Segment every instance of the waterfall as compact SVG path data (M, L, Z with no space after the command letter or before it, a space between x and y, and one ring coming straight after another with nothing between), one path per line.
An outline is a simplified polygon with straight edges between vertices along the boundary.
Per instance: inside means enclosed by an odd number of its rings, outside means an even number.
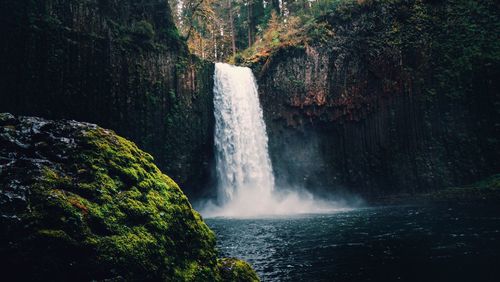
M216 164L219 201L223 203L229 202L242 194L248 195L257 193L259 197L269 197L274 187L274 179L271 162L269 157L267 145L268 140L262 110L259 103L257 87L252 71L248 68L234 66L222 63L215 64L214 87L215 138Z
M300 190L284 189L280 192L275 190L275 182L267 145L268 141L262 110L260 106L256 81L251 70L245 67L239 67L216 62L214 78L214 102L215 132L214 136L218 199L216 204L210 201L201 204L202 213L206 216L218 216L245 217L249 216L286 214L331 212L339 209L337 204L328 201L316 200L310 193ZM335 204L338 208L332 208Z

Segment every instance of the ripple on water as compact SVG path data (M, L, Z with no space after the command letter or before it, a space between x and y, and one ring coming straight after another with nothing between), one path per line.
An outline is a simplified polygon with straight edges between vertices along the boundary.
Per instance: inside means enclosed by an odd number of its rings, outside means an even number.
M500 270L495 265L500 253L500 237L498 217L500 207L471 207L467 209L461 206L460 208L436 207L390 207L361 209L335 214L309 215L260 219L238 219L214 218L205 220L218 236L218 245L221 255L242 258L250 262L264 281L410 281L423 280L434 281L435 277L445 277L449 281L480 281L488 275L499 275Z

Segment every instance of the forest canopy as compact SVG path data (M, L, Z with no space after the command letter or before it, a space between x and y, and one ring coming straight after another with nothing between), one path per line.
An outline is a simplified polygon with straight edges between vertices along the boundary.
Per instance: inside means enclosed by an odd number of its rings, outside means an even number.
M238 52L248 49L247 52L255 52L257 48L264 51L285 41L292 44L296 41L301 40L298 31L311 25L315 19L333 10L341 3L353 3L361 5L373 1L369 0L174 0L170 2L176 24L192 52L204 59L215 61L221 61L234 60Z

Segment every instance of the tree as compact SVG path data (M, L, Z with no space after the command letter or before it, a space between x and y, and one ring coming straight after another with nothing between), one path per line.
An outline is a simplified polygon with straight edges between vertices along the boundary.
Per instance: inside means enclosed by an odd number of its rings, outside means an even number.
M231 39L233 56L237 55L236 54L236 37L234 25L233 13L232 0L228 0L228 4L229 22L231 35Z
M277 15L281 15L280 0L270 0L270 5L271 9L275 11Z
M261 24L262 18L264 15L264 2L261 0L247 0L247 32L248 46L246 47L251 47L255 40L256 35L257 31L257 27Z
M265 46L271 46L281 41L290 43L297 41L291 36L284 36L296 31L299 27L310 19L321 14L330 9L334 4L345 0L176 0L169 1L178 28L182 36L186 41L191 52L207 60L220 61L226 60L240 51L246 49L261 49ZM266 44L260 41L271 39Z

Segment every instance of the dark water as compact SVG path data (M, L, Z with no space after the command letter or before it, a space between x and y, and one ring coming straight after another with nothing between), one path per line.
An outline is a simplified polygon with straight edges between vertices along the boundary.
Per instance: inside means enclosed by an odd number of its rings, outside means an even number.
M347 212L325 215L306 215L257 219L234 219L214 218L205 220L217 234L219 249L222 256L242 258L250 262L257 271L263 281L500 281L500 207L495 205L476 205L456 206L387 207L359 209Z

